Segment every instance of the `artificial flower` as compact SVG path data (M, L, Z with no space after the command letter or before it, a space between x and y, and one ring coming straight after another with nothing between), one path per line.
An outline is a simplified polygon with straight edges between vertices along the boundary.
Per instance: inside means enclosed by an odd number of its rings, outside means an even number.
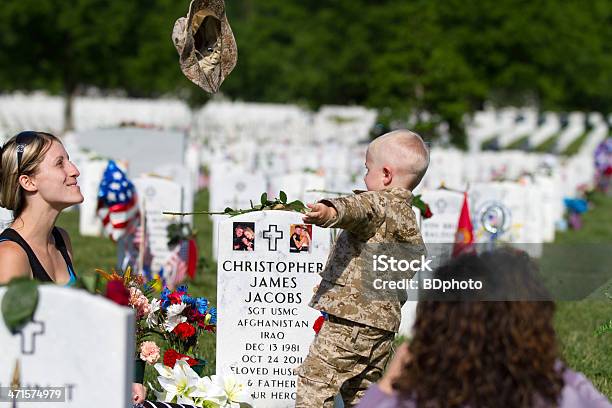
M195 335L196 331L196 330L191 324L187 323L179 323L174 329L172 332L176 334L179 338L183 339L187 339L190 338Z
M205 315L207 311L208 305L208 300L204 298L200 297L197 297L195 301L195 306L197 310L200 314Z
M163 376L157 377L160 385L166 393L164 402L175 402L179 404L194 404L194 398L199 397L206 397L205 393L197 388L197 384L200 378L191 368L186 361L178 360L174 366L171 379Z
M191 366L198 365L199 361L193 358L183 354L179 353L173 349L168 349L164 354L163 361L165 365L171 368L175 366L176 362L180 360L184 360Z
M186 317L181 315L186 306L183 302L179 304L173 304L167 307L167 319L164 323L164 329L169 332L172 332L176 326L180 323L184 322L188 319Z
M160 350L156 343L152 341L146 341L141 344L140 349L140 359L150 364L155 364L159 360L160 356Z
M199 391L203 392L207 396L201 397L195 399L196 406L209 407L213 408L221 407L225 406L227 402L227 398L226 394L223 389L219 385L215 383L208 377L203 377L198 380L196 387Z
M158 325L158 320L157 311L160 310L160 306L161 302L159 299L153 299L150 304L149 307L149 311L147 315L146 316L146 323L149 328Z
M129 305L129 291L125 287L122 281L113 279L108 281L106 287L106 297L116 303L120 305L127 306Z
M236 377L232 375L221 376L219 375L212 375L211 379L213 383L224 391L227 400L225 405L226 407L237 408L248 406L250 406L250 398L248 390L246 386L238 381Z

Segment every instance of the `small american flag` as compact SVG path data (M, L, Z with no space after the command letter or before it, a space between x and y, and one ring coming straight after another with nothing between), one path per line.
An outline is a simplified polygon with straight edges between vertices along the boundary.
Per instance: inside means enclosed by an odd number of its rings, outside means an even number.
M195 276L195 271L197 267L197 259L198 255L197 246L194 239L183 239L173 249L164 267L164 275L168 285L174 287L184 281L187 275L194 279Z
M139 212L135 187L120 168L111 160L108 164L99 187L98 194L98 198L97 215L102 221L103 226L106 233L113 241L119 240L129 229L133 228L139 217Z
M168 258L164 267L164 275L167 285L172 288L176 287L179 283L183 281L187 273L187 252L184 243L187 242L183 240L175 246Z

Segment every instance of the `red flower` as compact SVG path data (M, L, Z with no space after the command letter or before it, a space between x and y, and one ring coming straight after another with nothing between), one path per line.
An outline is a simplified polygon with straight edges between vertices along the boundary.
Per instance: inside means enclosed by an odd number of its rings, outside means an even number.
M180 323L175 327L173 331L176 335L182 339L187 339L191 337L196 334L196 330L191 324L183 322L181 323Z
M176 363L176 361L182 359L186 358L189 366L193 366L198 364L198 360L183 354L179 353L173 349L168 349L164 354L163 361L164 365L173 368Z
M171 302L171 304L179 304L182 302L181 298L183 294L183 293L174 292L169 295L168 294L168 298Z
M316 334L318 334L324 324L325 318L324 316L319 316L315 321L313 325L313 330L314 330Z
M425 204L425 212L423 216L426 220L427 219L433 216L433 213L432 213L430 208L428 204Z
M106 297L116 303L120 305L128 306L129 302L129 292L125 287L122 281L116 280L111 280L107 282L106 291Z

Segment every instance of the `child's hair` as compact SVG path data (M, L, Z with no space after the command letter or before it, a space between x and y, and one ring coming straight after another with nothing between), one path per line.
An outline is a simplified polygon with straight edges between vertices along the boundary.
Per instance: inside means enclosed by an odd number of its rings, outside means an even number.
M244 231L245 235L247 233L251 234L253 237L254 233L253 229L252 229L249 227L245 228Z
M20 168L18 171L17 147L16 140L17 136L13 137L2 146L0 154L0 206L12 211L15 218L21 214L25 205L25 197L24 192L19 183L19 175L33 176L37 173L38 167L43 160L45 155L51 146L52 142L62 143L57 137L51 134L43 132L34 132L37 136L25 145L20 164Z
M369 148L370 154L376 157L376 161L381 161L384 155L384 160L395 165L397 170L409 176L409 187L414 188L419 184L426 172L429 164L429 150L423 140L418 134L406 129L400 129L388 133L377 138L370 143ZM393 143L393 147L385 150L383 155L379 151L383 145L390 142Z

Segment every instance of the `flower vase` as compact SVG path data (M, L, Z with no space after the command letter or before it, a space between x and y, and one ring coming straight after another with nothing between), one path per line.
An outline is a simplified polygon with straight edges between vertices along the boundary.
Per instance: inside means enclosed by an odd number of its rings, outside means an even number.
M134 380L133 382L142 384L144 380L145 363L146 362L140 359L136 359L134 363Z

